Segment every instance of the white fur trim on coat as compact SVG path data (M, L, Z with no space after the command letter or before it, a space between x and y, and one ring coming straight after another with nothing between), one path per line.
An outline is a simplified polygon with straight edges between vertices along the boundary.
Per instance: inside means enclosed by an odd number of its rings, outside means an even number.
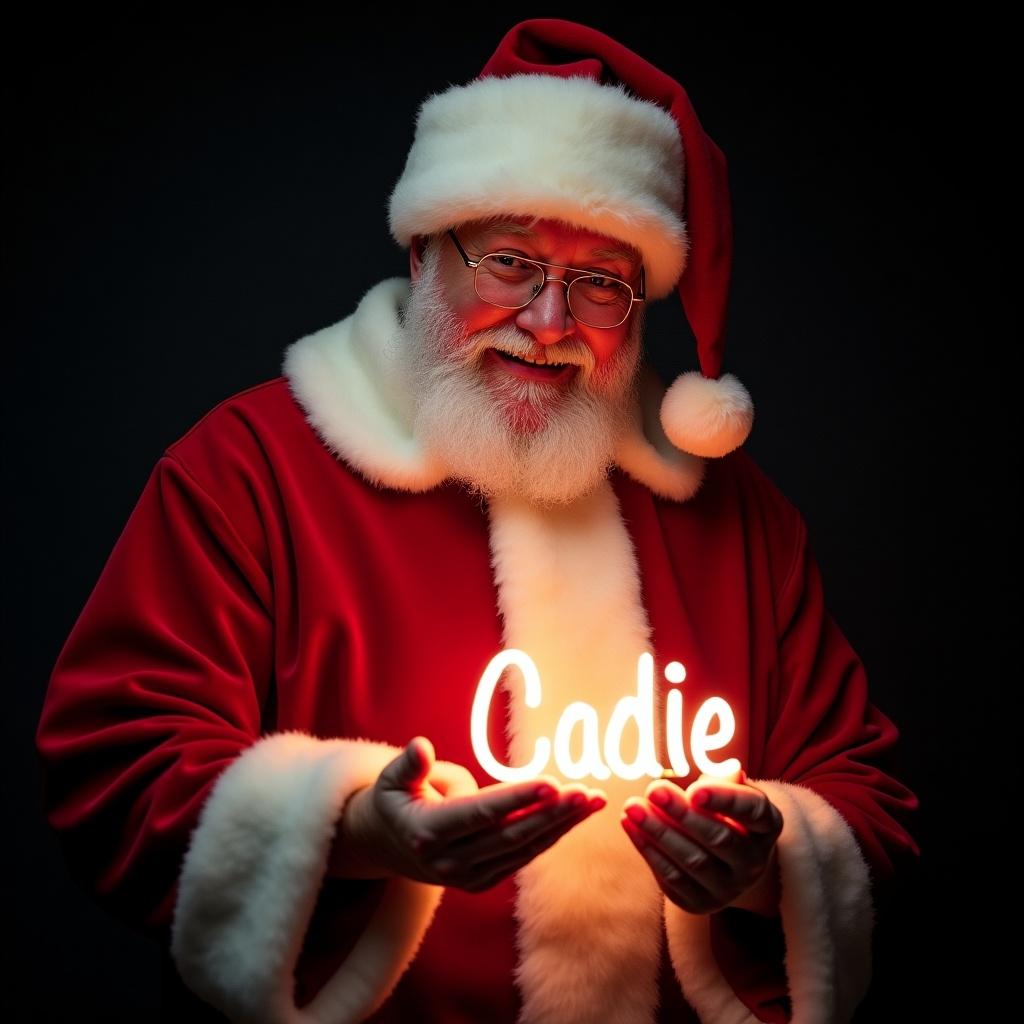
M294 971L325 874L336 824L350 795L374 782L382 768L401 751L388 745L359 740L321 740L298 731L268 735L241 754L219 777L202 810L184 862L173 919L171 951L181 977L191 989L238 1024L338 1024L363 1020L385 999L415 955L444 890L398 877L388 879L376 911L349 955L311 1003L299 1010L294 1005Z
M440 485L446 478L446 467L427 453L414 435L415 399L403 355L399 312L409 298L410 280L391 277L370 288L350 317L292 343L286 350L282 369L294 398L326 446L374 485L419 493ZM620 469L659 495L680 502L694 496L703 481L704 460L673 448L659 423L664 386L648 368L643 369L639 406L634 412L632 428L614 455Z
M542 74L514 74L505 78L486 77L427 98L418 111L415 137L402 174L389 200L389 221L393 238L407 249L414 235L428 235L468 221L498 214L558 219L631 244L643 254L649 299L656 300L669 295L688 263L689 237L681 215L685 153L673 115L653 102L633 96L622 84L601 84L582 76L564 77Z
M868 867L850 826L826 800L809 788L776 780L749 780L748 784L764 792L781 813L785 822L777 844L781 886L780 913L786 948L785 964L792 1007L791 1024L845 1024L867 992L871 977L871 935L874 923ZM689 914L666 900L665 911L669 953L677 976L687 998L703 1022L719 1024L756 1024L758 1019L747 1010L723 976L711 952L709 916Z
M520 500L506 499L490 501L490 540L506 647L526 650L540 671L544 697L540 708L526 709L518 679L511 685L509 733L512 763L528 762L537 737L554 735L558 716L571 702L583 699L597 710L599 721L607 725L617 701L635 684L638 657L650 648L651 630L641 596L638 563L613 490L605 481L592 494L564 508L543 512ZM637 780L586 781L608 793L609 807L583 821L517 874L518 980L523 999L522 1024L576 1021L614 1021L618 1024L649 1024L655 1011L662 928L662 892L620 824L618 810L629 796L642 796L651 778L646 775ZM547 771L559 776L553 761Z
M288 378L290 389L310 423L335 455L342 458L373 484L413 492L427 491L443 482L444 470L435 460L431 460L413 435L414 397L402 356L399 309L408 300L410 280L392 277L377 284L364 295L354 312L345 319L294 342L286 349L282 373Z
M674 446L666 434L662 424L661 415L666 389L652 369L645 364L641 370L638 407L634 411L635 421L633 429L621 440L615 455L615 461L628 475L662 497L679 502L686 501L698 491L704 478L706 464L704 459Z

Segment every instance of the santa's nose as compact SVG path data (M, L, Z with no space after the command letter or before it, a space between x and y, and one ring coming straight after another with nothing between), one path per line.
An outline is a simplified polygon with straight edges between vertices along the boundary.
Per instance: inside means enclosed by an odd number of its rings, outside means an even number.
M567 297L567 282L557 278L549 277L538 293L528 305L519 311L515 319L516 325L533 336L540 345L552 345L575 333L577 325L570 312Z

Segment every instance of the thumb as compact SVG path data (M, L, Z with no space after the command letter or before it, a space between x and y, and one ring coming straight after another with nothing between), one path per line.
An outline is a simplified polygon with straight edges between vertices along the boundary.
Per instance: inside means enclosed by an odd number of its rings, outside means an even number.
M687 796L696 797L700 790L706 787L724 783L740 785L745 785L747 777L745 770L738 766L735 770L719 774L714 774L702 772L696 781L687 788Z
M740 784L746 783L746 774L742 767L737 767L734 771L728 772L724 774L712 777L716 781L722 781Z
M409 791L419 788L427 777L435 761L435 753L431 741L424 737L416 737L409 742L401 753L383 769L380 777L386 788Z

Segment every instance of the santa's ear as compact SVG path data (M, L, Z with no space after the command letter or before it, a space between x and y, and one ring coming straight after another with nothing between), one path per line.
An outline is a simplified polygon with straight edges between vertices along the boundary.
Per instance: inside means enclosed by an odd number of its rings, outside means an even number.
M411 238L410 253L410 275L411 281L415 282L420 276L422 272L422 266L429 239L423 236L415 235Z

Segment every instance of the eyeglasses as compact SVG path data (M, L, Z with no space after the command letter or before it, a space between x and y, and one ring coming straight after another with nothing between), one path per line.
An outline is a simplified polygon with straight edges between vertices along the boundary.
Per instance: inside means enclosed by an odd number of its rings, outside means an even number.
M471 260L453 230L449 228L448 233L458 249L467 267L475 270L475 290L482 300L502 308L519 309L528 305L540 293L547 282L554 281L566 285L569 310L575 321L591 327L605 329L620 326L630 314L634 303L645 301L645 276L642 264L640 270L640 296L635 298L632 288L623 280L591 270L582 270L542 262L507 253L489 253L477 261ZM548 277L545 271L547 267L564 270L576 276L570 280Z

